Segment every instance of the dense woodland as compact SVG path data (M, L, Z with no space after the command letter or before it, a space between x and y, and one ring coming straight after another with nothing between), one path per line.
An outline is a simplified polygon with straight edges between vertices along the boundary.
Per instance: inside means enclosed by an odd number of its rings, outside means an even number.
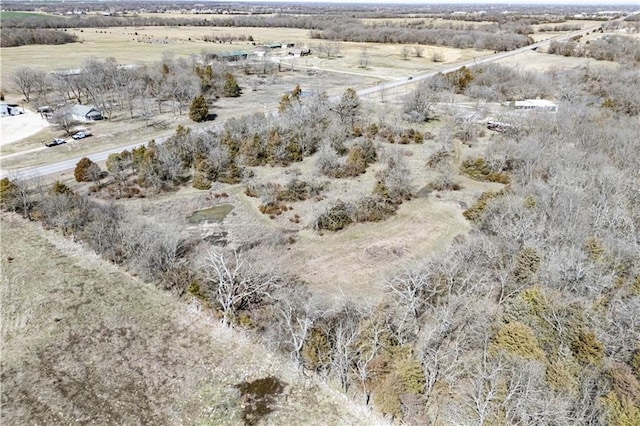
M591 424L640 425L640 150L640 78L637 40L609 36L582 46L552 45L551 53L581 55L618 62L615 67L588 66L564 71L533 72L492 64L460 69L422 82L403 100L401 122L390 124L364 114L363 101L349 88L336 101L319 92L302 98L299 86L281 98L277 114L258 114L230 120L220 130L203 130L180 126L168 140L110 156L104 170L86 158L74 170L78 188L62 183L5 178L0 181L0 206L82 242L103 257L182 299L196 302L229 327L244 329L258 340L292 358L305 373L325 378L354 398L405 424ZM483 193L464 213L473 229L440 253L415 257L380 283L386 292L379 304L347 299L331 303L314 297L300 277L282 272L264 253L274 246L295 248L295 238L285 235L240 246L216 246L133 214L127 207L127 198L156 196L188 185L205 190L243 183L249 196L258 198L261 212L272 218L297 201L322 197L326 179L348 181L367 172L372 164L381 165L369 193L355 200L335 199L301 227L320 233L338 232L356 222L382 222L416 194L405 159L384 149L391 144L432 144L438 148L424 166L438 173L430 188L442 192L459 190L455 175L502 184L500 190ZM147 119L165 108L203 120L213 110L216 96L242 96L232 70L223 64L206 65L169 55L153 66L125 69L113 61L88 60L82 72L72 75L52 75L24 68L13 77L26 99L40 104L71 100L97 104L106 116L123 115ZM486 152L454 162L458 142L474 147L486 128L441 109L442 100L463 94L479 104L540 97L558 99L558 113L524 115L512 121L512 132L492 133ZM258 181L254 172L259 167L285 168L311 157L316 179L306 181L293 174L286 184ZM347 19L318 29L318 37L349 39ZM412 34L426 38L430 29L389 26L377 29L375 34ZM417 129L434 119L448 123L436 135ZM528 43L526 35L511 32L499 42ZM61 128L71 127L63 108L55 119ZM475 45L481 36L461 27ZM357 34L367 34L365 27L351 26Z

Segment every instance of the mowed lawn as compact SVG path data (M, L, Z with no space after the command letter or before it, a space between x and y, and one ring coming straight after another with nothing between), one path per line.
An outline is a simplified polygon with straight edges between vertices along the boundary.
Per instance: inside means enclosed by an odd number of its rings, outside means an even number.
M242 401L235 384L273 376L286 384L285 389L268 421L274 424L381 424L365 408L355 405L344 396L313 380L306 380L287 362L236 332L223 328L208 315L101 260L80 246L52 231L45 231L37 223L26 221L14 215L3 213L1 217L1 292L2 347L0 371L2 384L0 423L9 425L30 424L242 424Z

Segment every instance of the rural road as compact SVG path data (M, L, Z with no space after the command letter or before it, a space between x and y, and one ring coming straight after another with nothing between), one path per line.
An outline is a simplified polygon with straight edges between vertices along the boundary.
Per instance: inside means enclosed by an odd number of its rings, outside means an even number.
M493 54L483 58L477 58L466 63L459 63L454 66L442 70L416 75L411 79L388 82L357 91L358 96L363 97L382 91L416 83L430 78L439 73L448 73L456 70L463 66L469 67L488 63L536 49L553 41L561 41L576 36L581 36L599 28L599 26L589 28L537 42L515 50ZM42 166L12 170L0 170L0 178L7 177L20 180L46 176L74 169L81 157L78 157ZM85 156L95 162L105 161L110 154L132 149L149 142L145 140ZM223 129L224 121L206 129L213 130ZM163 143L172 133L155 139L157 143Z

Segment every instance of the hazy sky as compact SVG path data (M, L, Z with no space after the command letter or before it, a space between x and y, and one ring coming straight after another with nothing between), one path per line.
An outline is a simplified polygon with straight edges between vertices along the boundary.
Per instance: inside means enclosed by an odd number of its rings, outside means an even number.
M512 4L516 5L529 4L535 5L548 4L585 5L602 5L604 9L609 9L615 5L637 5L640 10L640 0L538 0L496 0L492 1L474 0L447 0L443 1L427 0L338 0L246 0L244 1L257 2L265 1L278 2L309 3L370 3L393 4L498 4L503 4L505 5Z

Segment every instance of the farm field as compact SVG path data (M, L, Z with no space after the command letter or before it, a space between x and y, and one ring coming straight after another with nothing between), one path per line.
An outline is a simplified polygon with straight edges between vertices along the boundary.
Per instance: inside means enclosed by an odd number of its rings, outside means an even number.
M319 56L315 49L325 41L309 38L308 31L284 28L177 27L108 27L104 28L68 29L70 33L78 36L79 43L53 46L24 46L0 49L0 56L2 60L1 85L8 88L12 86L10 77L17 68L27 66L46 71L82 68L87 58L105 59L113 58L120 64L147 64L160 61L165 53L180 56L200 55L204 52L219 53L242 50L252 51L255 47L247 42L235 41L231 44L221 44L202 41L204 36L252 36L256 43L288 42L311 48L313 56L293 60L296 64L332 70L353 70L361 74L383 79L401 78L419 71L426 71L488 54L490 52L471 49L459 49L425 46L423 57L401 60L401 52L404 45L391 45L379 43L340 43L339 58L326 59ZM367 69L361 69L359 60L364 47L369 57ZM444 61L436 64L431 62L433 52L442 52ZM62 58L52 64L51 58Z

